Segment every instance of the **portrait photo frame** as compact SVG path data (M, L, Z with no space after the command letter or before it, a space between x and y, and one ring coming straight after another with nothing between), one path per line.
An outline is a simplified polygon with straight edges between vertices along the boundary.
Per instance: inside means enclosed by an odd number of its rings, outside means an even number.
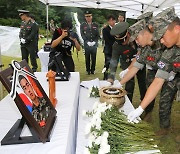
M9 131L1 141L1 145L19 144L32 143L36 143L40 142L44 143L50 141L50 135L56 120L56 114L57 112L46 94L44 90L25 60L24 60L20 62L14 62L15 66L17 65L17 72L14 66L12 65L8 68L0 72L0 80L8 92L14 100L15 103L18 109L22 116L22 118L17 120L10 130ZM25 124L26 124L30 131L32 135L33 136L21 136L22 130ZM25 91L27 87L29 87L34 90L33 91L34 95L31 93L30 97ZM15 73L18 74L16 78L20 76L20 75L23 76L23 80L21 80L27 82L23 85L19 78L15 80ZM16 87L14 93L13 95L12 91L12 87ZM13 81L17 81L16 85L14 86ZM35 99L37 103L38 101L38 105L35 105ZM31 100L31 96L35 96L33 98L31 102ZM24 93L23 93L19 92L20 90L23 92L24 90ZM16 88L21 89L18 91Z

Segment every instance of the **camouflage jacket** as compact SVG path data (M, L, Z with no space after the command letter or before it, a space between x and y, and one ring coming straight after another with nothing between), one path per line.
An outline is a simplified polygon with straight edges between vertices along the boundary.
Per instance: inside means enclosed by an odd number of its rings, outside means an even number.
M153 46L147 46L141 49L143 50L140 51L140 55L139 53L136 57L136 63L135 61L134 66L138 68L139 69L141 69L145 66L143 65L147 65L150 67L148 68L152 70L156 70L158 69L157 62L159 61L164 50L162 49L162 45L161 47L159 40L158 42L157 40Z
M169 76L169 73L172 71L178 75L180 74L180 48L176 46L171 47L173 48L167 49L165 50L161 57L161 58L157 64L159 69L158 70L156 74L156 77L166 79L164 80L168 80Z

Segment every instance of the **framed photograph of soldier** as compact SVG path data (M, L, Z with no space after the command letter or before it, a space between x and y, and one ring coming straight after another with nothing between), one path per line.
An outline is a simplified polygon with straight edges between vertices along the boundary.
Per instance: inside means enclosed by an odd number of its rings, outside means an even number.
M32 143L42 142L44 143L50 141L50 133L54 125L56 118L56 111L42 87L25 60L21 61L23 62L18 63L17 61L13 61L10 67L0 72L0 80L13 99L16 105L22 116L22 118L17 120L13 126L10 130L2 140L1 145L17 144ZM21 136L22 130L25 124L27 125L32 135L33 136Z

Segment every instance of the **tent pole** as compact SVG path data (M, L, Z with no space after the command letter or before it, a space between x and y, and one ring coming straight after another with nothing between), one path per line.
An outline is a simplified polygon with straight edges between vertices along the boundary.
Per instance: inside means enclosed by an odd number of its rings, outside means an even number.
M49 29L49 25L48 22L49 24L48 17L48 9L49 3L46 3L46 24L47 28L46 31L47 43L48 41L48 35Z

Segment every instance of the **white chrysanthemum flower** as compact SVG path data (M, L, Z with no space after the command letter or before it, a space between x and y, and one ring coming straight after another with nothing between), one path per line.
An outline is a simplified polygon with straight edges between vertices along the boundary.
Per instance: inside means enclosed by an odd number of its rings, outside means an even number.
M92 148L92 145L93 141L92 140L88 140L88 147L91 148Z
M159 146L155 145L153 146L156 148Z
M85 128L85 133L87 136L90 132L91 128L91 123L88 123Z
M94 90L92 93L93 97L95 94Z
M105 154L103 149L100 148L98 151L98 154Z
M87 138L93 142L95 142L96 138L96 134L92 133L90 133L89 138Z
M113 104L108 104L107 108L110 109L111 109L112 105Z
M102 138L101 142L100 147L102 147L102 148L107 146L108 144L108 139L106 137L102 136Z
M109 153L110 151L110 145L107 144L104 148L103 146L103 149L105 153Z
M96 101L93 105L93 110L97 108L99 103L99 102Z
M155 139L151 138L150 141L153 141Z
M86 110L83 110L82 112L82 116L85 117L87 117Z
M100 145L102 138L103 137L99 136L95 139L95 144L98 145Z
M103 132L102 136L106 138L107 139L109 135L110 134L106 131L104 132Z
M84 154L90 154L90 152L88 148L86 147L84 150Z

